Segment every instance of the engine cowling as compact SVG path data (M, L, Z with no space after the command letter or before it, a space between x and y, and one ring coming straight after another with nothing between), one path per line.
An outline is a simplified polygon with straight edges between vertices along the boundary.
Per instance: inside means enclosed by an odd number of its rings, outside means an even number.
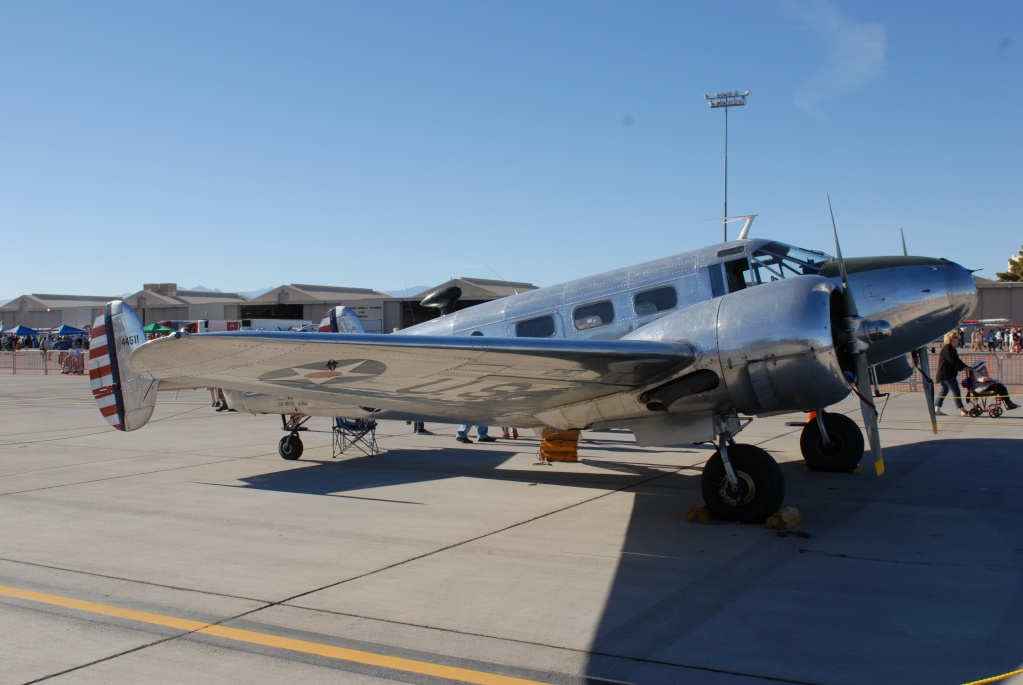
M776 412L807 411L837 403L849 393L849 386L844 378L835 345L833 325L841 306L835 285L824 277L808 276L772 282L699 303L670 314L628 335L628 339L685 341L698 350L699 360L680 377L660 387L648 390L645 396L657 402L666 397L671 402L648 405L653 410L666 409L669 413L711 408L721 413L740 413L752 415ZM715 374L719 382L713 383L707 372ZM694 389L691 395L684 394L686 387Z

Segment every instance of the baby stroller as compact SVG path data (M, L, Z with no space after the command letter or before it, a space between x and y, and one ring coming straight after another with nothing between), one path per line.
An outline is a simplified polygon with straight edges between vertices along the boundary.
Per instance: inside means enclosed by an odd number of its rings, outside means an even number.
M997 418L1002 415L1005 409L1016 408L1009 398L1004 386L995 379L989 378L985 360L981 360L966 369L962 383L965 393L965 401L971 405L967 412L973 417L979 417L985 412L992 418Z

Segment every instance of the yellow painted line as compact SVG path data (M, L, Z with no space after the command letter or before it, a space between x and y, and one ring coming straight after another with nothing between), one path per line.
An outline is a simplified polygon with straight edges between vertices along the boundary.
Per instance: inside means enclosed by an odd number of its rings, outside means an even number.
M1023 674L1023 669L997 676L967 683L966 685L984 685L1000 681L1018 675Z
M81 600L8 586L0 585L0 595L101 615L207 635L243 643L253 644L393 670L425 675L481 685L545 685L536 681L385 655L253 631L234 628L154 613L129 609L85 600Z

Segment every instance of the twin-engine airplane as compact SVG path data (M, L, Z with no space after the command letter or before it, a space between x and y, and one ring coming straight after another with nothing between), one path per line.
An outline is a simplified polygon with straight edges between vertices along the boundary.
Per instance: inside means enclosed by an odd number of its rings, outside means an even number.
M104 415L117 430L137 430L151 418L158 389L225 388L232 406L249 412L351 418L378 418L572 429L631 429L640 445L663 446L716 441L717 449L703 471L701 487L707 505L720 519L759 522L779 509L785 489L782 471L765 450L733 440L753 417L789 412L817 412L802 431L801 452L810 468L836 472L855 468L864 453L864 437L851 418L823 411L852 392L859 394L878 474L883 470L870 385L907 379L916 367L927 378L926 357L916 352L958 324L973 310L977 292L970 271L944 259L908 256L843 259L765 239L748 239L749 221L739 239L454 311L455 292L435 291L422 303L441 307L445 315L389 335L366 335L356 315L342 307L327 313L320 333L246 331L175 335L146 342L138 315L122 301L108 303L93 326L89 368L93 391ZM302 446L296 431L281 440L281 456L297 459Z

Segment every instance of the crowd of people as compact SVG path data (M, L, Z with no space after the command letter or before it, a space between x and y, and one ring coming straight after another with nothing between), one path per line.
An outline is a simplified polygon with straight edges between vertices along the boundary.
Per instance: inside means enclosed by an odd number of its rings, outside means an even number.
M971 351L986 351L990 352L1003 351L1013 352L1018 354L1023 352L1023 330L1016 328L996 328L986 329L977 326L969 334L960 327L958 347L963 350L968 343Z
M46 332L19 336L12 334L4 334L0 340L0 352L17 352L25 350L39 350L44 356L51 352L57 352L56 360L64 374L83 375L85 370L85 358L86 352L89 348L89 336L84 334L64 335L58 335ZM50 356L49 361L55 360Z
M0 350L7 352L34 349L46 351L53 350L89 349L89 339L87 335L78 335L60 336L49 334L43 334L19 336L11 334L5 334L0 341Z

